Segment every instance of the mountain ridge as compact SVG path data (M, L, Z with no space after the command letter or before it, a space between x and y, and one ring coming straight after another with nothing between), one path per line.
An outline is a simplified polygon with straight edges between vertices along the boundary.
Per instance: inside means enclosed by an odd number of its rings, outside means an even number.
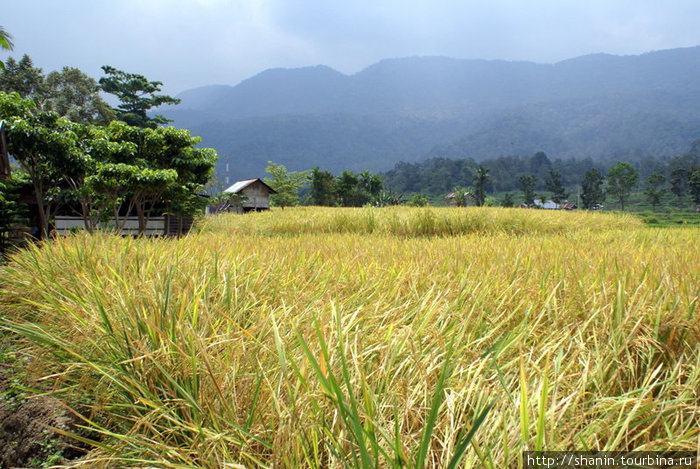
M700 138L700 82L693 78L700 75L700 46L628 55L590 54L549 64L520 61L458 59L437 56L384 59L350 76L323 65L290 69L267 69L233 86L213 85L183 91L179 107L159 110L162 114L203 137L205 145L214 147L244 175L260 175L269 159L297 170L318 166L336 171L343 169L387 170L400 160L412 161L454 150L454 157L468 155L476 159L509 154L526 154L533 148L562 157L577 155L606 159L630 153L674 154L685 150L693 139ZM698 126L697 136L690 130Z

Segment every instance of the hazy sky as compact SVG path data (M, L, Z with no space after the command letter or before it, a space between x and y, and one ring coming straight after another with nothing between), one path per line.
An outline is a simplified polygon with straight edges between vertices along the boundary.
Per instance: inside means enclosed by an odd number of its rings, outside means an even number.
M188 88L210 84L235 84L267 68L325 64L350 75L383 58L432 55L466 58L521 60L549 63L590 53L637 54L653 50L700 45L700 0L689 0L375 0L0 0L0 24L14 36L15 50L10 55L18 57L27 52L46 73L66 65L78 67L95 78L102 76L100 66L107 64L165 82L165 91L174 94ZM0 51L0 59L9 55Z

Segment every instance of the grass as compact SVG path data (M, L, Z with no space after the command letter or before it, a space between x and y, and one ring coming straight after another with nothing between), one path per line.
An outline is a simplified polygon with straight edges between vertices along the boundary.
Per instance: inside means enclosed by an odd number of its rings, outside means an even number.
M663 212L657 212L646 211L642 212L634 213L648 225L658 227L691 227L696 228L700 227L700 214L696 213Z
M337 209L302 208L241 216L218 216L204 222L197 234L181 239L134 239L100 235L77 235L23 250L2 268L2 326L16 335L21 350L34 358L33 366L69 402L78 399L91 410L82 412L86 425L99 434L85 467L407 467L522 467L521 450L644 450L695 449L700 432L700 323L696 309L700 292L700 231L651 229L632 216L497 209Z

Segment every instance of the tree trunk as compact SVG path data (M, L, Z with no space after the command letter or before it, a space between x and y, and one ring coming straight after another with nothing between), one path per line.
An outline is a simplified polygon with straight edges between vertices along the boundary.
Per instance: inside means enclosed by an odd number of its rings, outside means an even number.
M144 212L142 204L136 202L135 207L138 218L138 236L142 236L145 234L147 222Z
M85 227L87 231L91 234L93 233L96 224L94 220L91 215L91 211L89 205L85 201L81 201L82 214Z
M44 210L43 197L43 190L42 185L35 181L34 185L34 189L36 201L37 201L40 228L39 235L39 239L48 239L48 221L46 213Z

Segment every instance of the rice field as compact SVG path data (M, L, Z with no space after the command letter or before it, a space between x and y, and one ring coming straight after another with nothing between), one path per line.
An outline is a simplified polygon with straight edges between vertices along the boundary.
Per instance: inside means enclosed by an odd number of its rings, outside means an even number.
M506 468L521 468L523 450L694 450L700 437L700 230L652 229L633 217L595 213L572 213L509 209L388 208L363 209L292 208L242 216L221 215L203 219L195 233L181 239L131 239L102 234L70 236L19 252L1 270L0 311L2 328L18 337L18 346L32 358L31 368L82 416L89 431L79 436L95 449L76 464L84 467L245 468Z

